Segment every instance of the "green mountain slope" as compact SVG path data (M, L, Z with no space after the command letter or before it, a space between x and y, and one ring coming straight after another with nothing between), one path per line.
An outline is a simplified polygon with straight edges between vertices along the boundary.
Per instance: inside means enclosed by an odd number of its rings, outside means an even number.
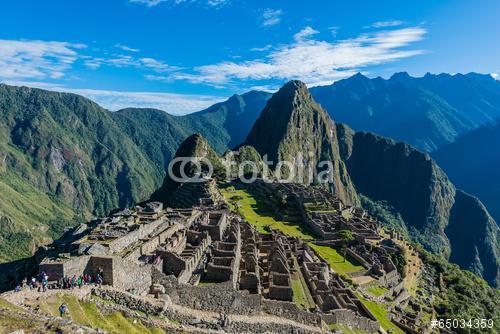
M264 106L270 94L264 92L253 91L240 95L234 95L224 102L218 103L202 111L183 116L172 116L160 110L152 109L131 108L120 110L112 115L136 144L144 150L155 162L159 166L166 166L181 142L191 134L200 133L207 139L218 153L222 153L228 149L242 143Z
M123 132L113 121L110 113L89 100L77 95L51 92L23 87L22 88L0 85L0 147L1 156L0 181L5 189L1 196L0 216L9 221L14 230L28 237L25 242L30 243L30 238L46 238L61 231L61 225L74 224L73 215L77 214L87 217L93 214L103 214L114 208L134 204L137 200L146 198L155 188L155 168L146 156ZM16 234L4 235L5 248L15 244L17 239ZM26 254L26 247L15 254L5 254L6 258L16 258Z
M473 271L493 285L498 285L500 277L498 270L500 263L500 232L499 227L479 200L455 188L446 175L429 156L413 148L407 144L401 143L369 133L355 132L344 125L338 125L339 140L342 144L342 156L346 163L347 169L357 191L373 200L386 202L400 214L411 237L435 253L443 255L463 268Z
M269 94L261 92L251 92L241 95L236 95L201 112L185 116L176 117L156 109L126 109L116 112L109 112L88 99L72 94L51 92L23 87L16 87L0 84L0 186L3 190L0 194L0 235L2 242L2 261L28 256L36 245L49 242L51 238L58 236L64 227L76 223L76 218L107 214L112 209L131 205L148 198L162 183L167 165L182 141L194 133L203 133L220 153L241 141L258 115Z
M180 122L185 127L189 127L205 136L219 153L223 152L228 148L233 148L243 142L271 95L270 93L258 91L252 91L239 95L234 95L226 101L214 105L202 111L181 117Z
M500 117L500 82L490 76L475 73L450 75L446 74L433 75L428 74L420 78L414 78L405 73L398 73L386 80L380 78L370 79L360 74L347 79L338 81L329 86L311 88L311 93L336 121L348 124L357 131L369 131L405 142L424 151L433 151L446 144L454 141L461 135L471 131Z
M218 177L225 177L225 170L222 164L222 160L204 137L199 134L194 134L182 142L173 158L204 158L198 164L195 162L187 162L184 166L184 162L180 161L173 164L170 169L172 173L175 177L180 179L185 176L191 178L196 176L198 171L197 165L200 172L199 177L202 178L202 173L210 171L208 164L213 168L213 176ZM200 204L199 199L206 191L206 186L205 182L194 183L184 182L179 182L171 177L171 175L167 173L161 186L151 196L151 200L160 201L167 205L175 207L182 207L182 200L186 201L186 207Z

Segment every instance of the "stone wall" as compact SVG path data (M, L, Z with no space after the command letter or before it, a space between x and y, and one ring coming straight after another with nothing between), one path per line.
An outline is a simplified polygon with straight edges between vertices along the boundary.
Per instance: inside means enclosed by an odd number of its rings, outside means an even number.
M134 289L139 294L147 292L152 284L152 265L141 265L122 259L115 259L113 266L113 286L120 289L127 291Z
M170 223L164 220L163 216L162 218L151 222L141 223L138 228L132 231L121 237L109 242L108 246L112 253L119 253L126 249L129 246L141 239L147 239L150 235L152 233L163 225L166 229Z
M75 275L79 276L86 271L87 266L91 256L81 256L79 257L74 257L58 262L42 262L39 267L39 272L45 272L49 276L49 280L54 281L58 280L65 276L71 277Z
M145 255L152 254L160 244L160 240L159 236L156 236L151 239L145 242L140 248L140 255Z
M91 257L85 270L86 271L82 271L77 275L81 275L84 272L88 274L95 275L101 270L103 271L103 283L106 285L115 285L114 276L114 263L117 258L113 257Z
M369 333L378 333L380 325L377 321L364 317L359 316L356 312L346 309L339 310L335 310L328 314L323 315L323 319L328 323L337 323L348 326L352 328L366 331Z
M226 282L201 286L194 286L183 284L172 284L172 282L165 284L166 292L171 298L172 302L185 306L201 310L248 315L257 313L261 311L261 295L251 295L246 292L234 291L231 280Z
M292 302L281 301L275 300L270 300L262 298L262 311L266 312L266 313L289 319L300 322L305 324L316 325L320 326L322 317L320 313L315 313L304 310L298 308L296 304Z
M158 315L162 313L165 306L165 302L158 301L158 303L135 296L128 293L115 290L111 289L93 289L91 293L105 300L111 301L119 305L127 307L129 309L138 311L143 312L147 314L154 315Z
M130 245L133 243L138 241L140 233L139 234L139 229L135 229L137 230L132 231L127 234L108 243L108 247L112 253L120 253Z

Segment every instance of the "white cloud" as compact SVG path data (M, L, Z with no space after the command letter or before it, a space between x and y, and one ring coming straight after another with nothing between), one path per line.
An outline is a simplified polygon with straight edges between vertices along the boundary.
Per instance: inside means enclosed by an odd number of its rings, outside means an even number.
M381 21L375 22L366 28L372 27L375 28L379 28L394 27L403 25L405 23L402 21L397 20L394 20L390 21Z
M179 69L181 68L175 66L171 66L161 61L157 60L153 58L140 58L139 61L142 65L143 66L152 70L156 72L161 73Z
M135 3L145 5L149 7L152 7L157 5L162 2L167 1L165 0L128 0L132 3Z
M268 44L263 47L259 47L251 48L250 51L255 51L259 52L266 51L270 50L272 48L272 44Z
M217 7L228 4L231 1L229 0L208 0L207 3L208 5L213 7Z
M174 115L181 115L190 113L204 109L215 103L220 102L225 99L219 97L207 95L166 93L158 92L130 92L106 90L68 88L61 85L43 82L6 81L3 83L19 86L25 86L44 89L54 91L67 92L82 95L96 102L105 108L114 111L128 107L149 108L154 108L162 110Z
M116 42L115 47L120 49L124 51L135 52L139 52L140 50L141 49L133 48L132 48L128 46L118 43L117 44Z
M299 79L310 85L316 85L330 83L335 80L349 76L368 66L390 62L424 53L426 51L417 49L409 50L406 47L415 42L422 40L427 31L421 27L412 27L387 31L381 31L362 34L356 38L330 42L310 38L318 32L310 27L306 27L294 36L295 42L271 50L265 58L238 62L226 61L197 67L188 73L184 72L175 72L171 74L171 78L196 83L203 83L220 86L231 83L235 80Z
M85 53L86 45L67 42L32 40L0 40L0 78L7 79L39 80L48 78L52 79L56 79L64 77L74 64L78 62L91 69L97 69L103 65L121 68L132 67L146 71L152 71L158 73L163 73L182 69L175 66L171 66L162 61L149 57L139 57L134 55L114 54L109 55L105 50L100 50L100 54L105 56L95 57ZM116 43L115 47L123 49L128 49L135 52L140 50L130 48Z
M96 69L104 65L108 66L119 67L117 68L133 67L141 69L148 69L158 73L162 73L170 71L179 70L180 68L175 66L171 66L167 64L162 61L152 58L146 57L138 58L128 55L122 55L118 54L107 58L97 57L84 57L84 65L92 69Z
M300 42L307 39L312 36L319 33L319 31L315 30L312 28L308 26L307 26L297 33L294 36L295 41Z
M50 41L30 40L0 40L0 78L35 78L39 79L48 78L60 78L64 76L65 72L78 58L77 50L87 47L82 44L76 44L65 42Z
M129 2L144 5L148 7L153 7L158 5L163 2L166 2L171 3L176 5L184 3L188 3L197 2L203 3L211 7L219 7L226 4L230 2L230 0L202 0L204 1L198 0L145 0L129 0Z
M280 23L281 19L282 11L281 9L273 9L267 8L269 9L265 9L262 15L262 25L265 26L272 26L277 24Z
M338 32L340 28L335 26L331 26L333 27L329 27L328 30L330 30L331 33L333 37L336 37Z

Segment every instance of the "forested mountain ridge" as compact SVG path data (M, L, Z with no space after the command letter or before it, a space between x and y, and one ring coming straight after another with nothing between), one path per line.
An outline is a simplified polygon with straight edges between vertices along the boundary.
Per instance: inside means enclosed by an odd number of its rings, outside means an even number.
M395 74L388 79L379 77L371 79L359 73L349 78L337 81L331 85L311 88L311 93L317 102L328 111L331 117L339 122L348 124L357 131L368 131L406 142L419 149L430 152L448 143L453 142L463 135L486 124L493 122L500 117L500 81L494 79L491 75L474 73L452 75L443 73L438 75L428 73L422 77L413 77L404 72Z
M267 93L250 92L241 96L237 95L204 111L190 115L176 117L156 109L126 109L116 112L110 112L88 99L74 94L53 92L38 89L0 84L0 185L2 192L0 199L0 236L2 240L2 260L14 259L29 255L38 246L59 235L66 225L75 225L75 221L95 215L103 215L118 207L128 206L148 198L161 183L168 163L180 143L191 134L201 132L215 145L220 153L224 152L240 133L234 126L243 124L239 118L258 116L259 99L266 99ZM252 102L248 110L246 96Z
M420 243L433 252L444 256L464 268L472 271L481 276L491 284L497 287L500 282L500 229L483 204L476 198L456 188L444 172L429 155L419 151L406 144L365 132L356 132L341 124L337 133L341 136L343 160L345 160L348 172L357 190L365 200L361 203L381 220L403 228L411 239ZM390 214L385 210L380 210L380 204L388 205Z

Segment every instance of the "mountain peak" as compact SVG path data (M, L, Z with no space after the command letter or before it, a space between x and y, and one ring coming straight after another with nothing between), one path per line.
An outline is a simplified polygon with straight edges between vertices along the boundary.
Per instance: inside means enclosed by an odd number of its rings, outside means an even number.
M211 148L207 140L199 133L195 133L190 136L183 141L180 145L176 153L176 157L197 157L204 156L207 150Z
M332 173L334 177L333 186L337 195L346 203L355 204L357 200L355 191L347 175L345 175L342 163L339 157L339 150L335 126L325 111L314 101L305 84L295 79L286 84L276 93L270 99L247 137L244 145L253 146L261 156L267 155L268 160L273 163L275 169L281 161L292 162L294 171L290 174L294 174L293 181L307 183L315 180L300 179L301 172L293 173L302 168L313 171L314 175L320 171L317 163L323 160L337 161L336 169ZM300 154L309 156L303 165L297 160Z
M305 83L299 80L291 80L284 85L282 87L280 90L284 89L303 90L307 90L307 87Z
M180 160L169 166L167 174L164 179L162 186L151 195L151 200L160 201L171 205L177 201L179 194L175 191L183 185L185 181L177 181L184 177L195 177L199 167L203 171L207 171L213 168L213 176L218 177L223 174L223 167L220 158L205 138L200 133L195 133L184 140L180 145L175 155L175 158L204 158L196 163L193 161ZM198 199L194 197L189 199L191 202L194 198L195 203Z
M294 100L298 97L301 97L311 99L311 97L307 87L304 83L298 80L291 80L284 85L273 95L271 99L276 98L282 99L282 98L286 99L290 99L290 101Z
M397 72L393 74L390 78L392 80L405 80L413 78L407 73L409 72Z

